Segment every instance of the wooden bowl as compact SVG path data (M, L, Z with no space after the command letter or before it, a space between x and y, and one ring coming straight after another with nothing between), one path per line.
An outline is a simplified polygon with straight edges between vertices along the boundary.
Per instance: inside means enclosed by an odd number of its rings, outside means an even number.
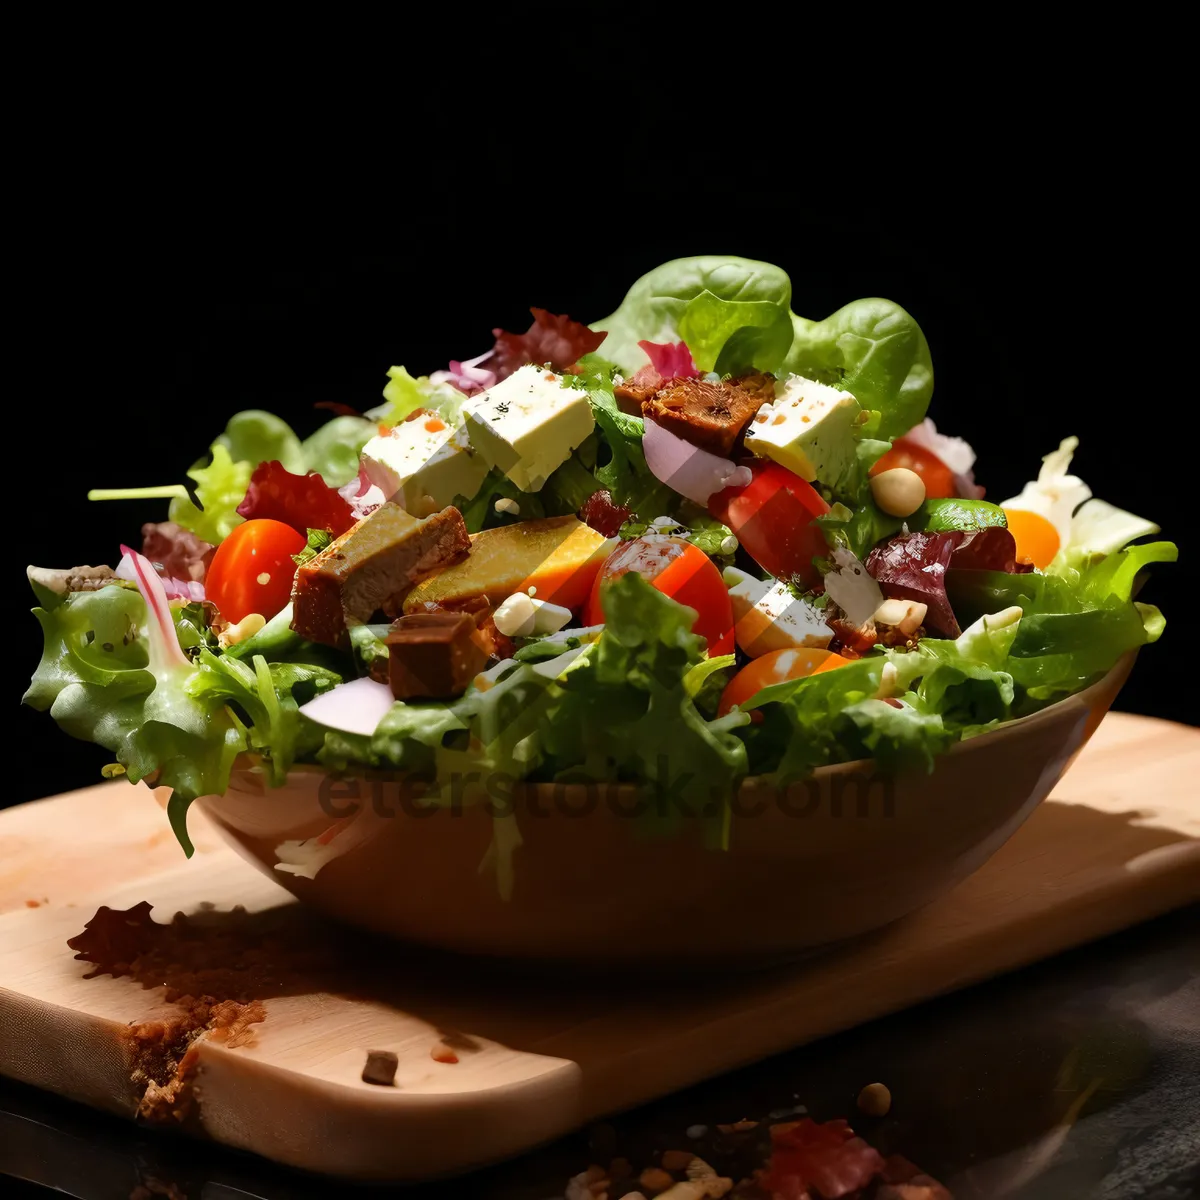
M632 788L532 785L512 797L522 844L514 853L511 896L503 898L495 870L483 864L493 837L493 818L478 804L426 809L404 796L398 778L375 773L334 781L320 767L297 767L282 788L268 788L258 767L239 764L226 794L199 802L240 852L304 902L351 924L405 940L475 954L608 965L631 961L701 965L714 956L760 963L879 928L948 891L987 860L1049 794L1112 703L1133 662L1129 654L1105 678L1073 697L953 747L930 773L877 774L869 761L830 766L783 793L758 780L746 780L736 801L727 850L705 849L697 818L669 837L653 838L628 813L639 797ZM355 812L342 820L337 837L354 845L308 878L276 870L280 843L315 838L330 829L337 812Z

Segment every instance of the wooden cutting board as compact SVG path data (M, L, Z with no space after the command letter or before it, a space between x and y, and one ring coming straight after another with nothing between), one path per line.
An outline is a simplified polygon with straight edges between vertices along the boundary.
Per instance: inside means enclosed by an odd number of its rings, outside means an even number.
M681 980L670 972L671 947L663 946L663 972L615 977L509 971L372 940L332 928L235 855L195 813L196 858L183 860L151 791L114 782L0 812L0 1072L118 1114L180 1122L190 1131L301 1168L362 1179L411 1179L465 1170L527 1149L605 1113L627 1108L690 1083L1125 927L1200 897L1200 732L1156 719L1111 714L1053 796L985 867L944 899L876 935L770 972L729 977L715 961L706 977ZM125 910L147 900L162 923L178 911L196 915L172 931L136 922L128 927L136 951L158 946L137 962L139 981L89 973L67 945L102 904ZM163 1031L182 1053L187 1025L160 983L182 991L264 1001L229 1030L199 1034L177 1090L171 1088L175 1058L155 1051ZM392 1050L399 1060L395 1087L371 1086L360 1079L367 1050ZM455 1050L456 1064L433 1060L439 1042Z

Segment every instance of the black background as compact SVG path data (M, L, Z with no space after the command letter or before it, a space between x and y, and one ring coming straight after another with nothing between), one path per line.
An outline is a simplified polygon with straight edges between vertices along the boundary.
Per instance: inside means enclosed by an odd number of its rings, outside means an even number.
M1165 608L1169 624L1163 642L1144 651L1119 707L1178 720L1196 718L1184 658L1193 652L1183 583L1195 550L1185 501L1195 486L1180 374L1168 366L1187 350L1161 282L1187 244L1181 211L1095 163L1087 152L1062 150L1051 166L1023 171L1010 146L987 143L968 167L958 147L948 145L916 190L904 179L825 178L802 166L708 168L689 164L630 170L590 163L576 171L550 166L493 138L471 163L432 165L377 224L378 193L360 228L341 205L333 230L317 210L285 246L256 249L253 237L201 238L194 222L147 221L142 210L111 210L80 271L76 246L49 252L32 332L38 383L26 403L43 435L18 458L18 493L36 514L10 567L17 595L26 595L23 564L116 563L119 541L137 541L142 521L165 519L166 501L88 504L86 489L176 482L237 409L262 406L286 417L303 437L328 417L313 405L332 400L363 410L377 403L390 364L422 374L489 348L492 328L525 329L531 304L591 322L611 312L638 275L670 257L726 252L779 263L793 278L794 310L818 318L860 295L885 295L910 309L929 337L937 378L931 414L943 431L967 437L978 451L977 477L996 501L1015 493L1064 435L1081 435L1075 468L1098 496L1159 521L1181 548L1184 564L1157 568L1142 597ZM48 716L24 708L15 717L23 770L8 802L89 784L110 755L62 735ZM17 612L13 704L37 660L39 633L32 618ZM317 244L330 236L377 253L326 254ZM652 160L660 142L627 144L626 155Z

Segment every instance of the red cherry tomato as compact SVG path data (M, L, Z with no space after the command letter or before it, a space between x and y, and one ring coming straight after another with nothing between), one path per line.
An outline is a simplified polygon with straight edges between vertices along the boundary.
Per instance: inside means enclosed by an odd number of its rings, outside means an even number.
M707 638L709 655L716 656L733 652L734 640L732 610L727 589L716 566L702 551L682 538L653 536L632 539L624 542L609 556L598 573L585 609L584 620L589 625L604 623L600 595L603 584L629 571L637 571L656 589L698 612L693 631Z
M829 507L813 487L794 473L775 463L759 462L750 465L753 477L749 484L739 488L726 488L709 499L710 514L728 526L751 557L766 571L777 578L801 580L807 587L816 584L820 577L812 562L813 558L827 556L829 547L820 526L813 519L828 512Z
M956 496L953 472L935 455L925 447L902 436L894 441L890 450L881 457L871 468L870 475L874 476L886 470L903 467L914 471L924 481L927 498L947 498Z
M228 622L237 623L250 613L258 613L268 619L279 613L289 602L296 566L291 557L304 549L308 539L289 526L276 520L256 519L239 524L217 548L205 579L206 597L217 605L221 615Z
M829 650L805 647L796 649L782 649L768 653L754 660L737 672L726 686L719 701L718 716L724 716L735 707L744 703L766 687L789 680L815 674L847 664L849 660Z

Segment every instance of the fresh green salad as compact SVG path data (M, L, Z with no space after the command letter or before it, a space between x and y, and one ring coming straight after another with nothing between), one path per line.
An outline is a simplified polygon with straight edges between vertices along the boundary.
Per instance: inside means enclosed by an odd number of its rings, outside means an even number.
M925 417L935 383L930 350L916 321L894 302L863 298L820 320L794 314L789 276L769 263L712 256L670 261L636 281L616 313L589 326L536 308L527 332L498 332L488 352L423 376L392 366L380 406L363 414L344 410L303 441L281 418L259 410L237 413L181 482L90 495L170 499L166 518L114 536L114 565L30 570L45 647L24 701L115 756L108 772L170 788L169 820L187 851L186 808L196 797L225 791L236 759L282 785L294 763L322 764L334 773L386 767L423 780L425 804L483 801L518 782L594 781L635 783L656 799L639 819L660 836L698 812L715 847L726 837L729 800L747 774L791 782L828 763L872 758L882 770L927 769L951 746L1083 689L1164 629L1160 611L1135 599L1146 566L1176 559L1154 524L1103 502L1071 470L1075 437L1050 452L1020 495L994 503L975 480L975 451ZM520 834L498 816L497 844L512 846ZM312 873L303 846L283 869Z

